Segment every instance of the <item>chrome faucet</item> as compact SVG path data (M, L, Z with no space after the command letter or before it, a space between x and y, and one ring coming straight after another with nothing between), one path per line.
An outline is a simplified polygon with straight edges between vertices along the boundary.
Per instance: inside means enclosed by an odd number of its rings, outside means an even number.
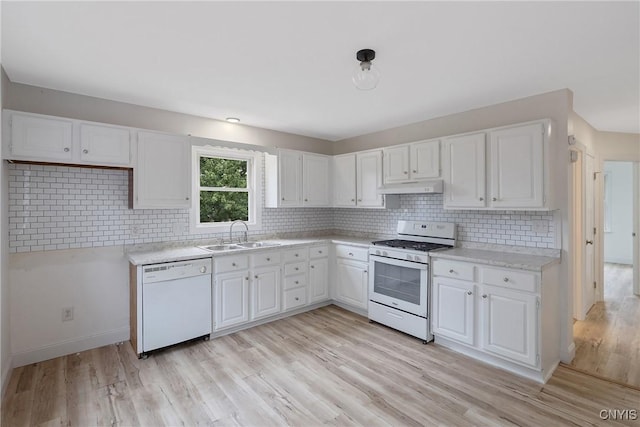
M241 220L234 220L230 225L229 233L230 239L230 243L234 242L233 241L233 236L232 232L233 230L233 226L237 223L241 223L245 226L244 239L245 242L248 241L248 230L249 232L248 226L246 222Z

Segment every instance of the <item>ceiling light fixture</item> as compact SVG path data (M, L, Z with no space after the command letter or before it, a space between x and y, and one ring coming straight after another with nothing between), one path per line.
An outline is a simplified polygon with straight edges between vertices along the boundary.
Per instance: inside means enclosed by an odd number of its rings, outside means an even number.
M378 68L372 64L373 59L375 59L375 51L371 49L362 49L357 52L356 57L360 63L354 71L352 78L354 85L360 90L371 90L375 88L379 82L380 74Z
M240 121L240 119L235 117L228 117L225 119L227 122L234 123L239 123Z

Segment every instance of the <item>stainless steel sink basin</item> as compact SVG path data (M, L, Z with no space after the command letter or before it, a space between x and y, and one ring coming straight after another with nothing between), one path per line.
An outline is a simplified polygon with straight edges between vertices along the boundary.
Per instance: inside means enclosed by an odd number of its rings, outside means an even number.
M243 243L238 243L237 246L239 246L243 248L257 248L270 247L277 246L281 245L279 243L267 242L245 242Z
M202 249L204 249L212 251L221 251L234 250L240 249L244 248L235 244L221 244L219 245L201 246Z

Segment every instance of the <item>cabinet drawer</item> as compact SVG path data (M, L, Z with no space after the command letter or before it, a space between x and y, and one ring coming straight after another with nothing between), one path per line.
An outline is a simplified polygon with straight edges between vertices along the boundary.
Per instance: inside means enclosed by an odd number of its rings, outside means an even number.
M351 246L343 245L336 245L336 257L351 259L366 262L368 262L368 248L355 247Z
M303 261L301 262L300 262L285 264L284 269L284 274L285 276L301 274L301 273L305 273L307 270L307 261Z
M309 251L309 256L311 259L318 258L327 257L329 253L329 249L328 245L323 245L321 246L315 246L310 248Z
M294 275L286 277L284 279L283 289L286 290L292 289L300 287L306 287L307 283L306 275L302 274L297 274L299 275Z
M224 272L233 271L244 270L249 268L249 257L246 255L241 255L237 256L231 256L216 258L214 258L214 270L216 274Z
M298 288L290 290L284 292L284 310L287 310L306 305L306 288Z
M459 279L461 280L474 281L474 271L475 267L474 264L464 262L436 259L432 264L434 275Z
M306 247L299 248L283 251L283 262L287 263L299 261L303 260L307 260L308 256L308 248Z
M482 283L490 285L499 286L519 290L531 292L537 292L537 279L535 274L527 272L507 269L502 269L486 267L481 269Z
M268 251L252 255L251 256L251 262L254 267L260 267L265 266L278 265L281 260L281 256L280 251Z

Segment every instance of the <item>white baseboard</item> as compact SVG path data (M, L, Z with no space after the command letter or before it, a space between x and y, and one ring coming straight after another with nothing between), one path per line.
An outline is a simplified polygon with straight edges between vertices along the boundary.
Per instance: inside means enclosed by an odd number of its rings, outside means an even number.
M632 266L634 264L633 263L632 259L627 258L623 258L611 257L604 260L605 265L607 263L620 264Z
M335 299L330 302L333 304L348 311L358 314L364 317L368 317L368 310L355 307L336 300Z
M9 381L12 370L12 361L11 357L7 364L6 362L6 367L1 376L0 399L3 400Z
M575 350L576 352L575 342L572 340L570 344L567 349L567 351L565 357L562 357L561 360L563 363L570 364L575 357Z
M66 355L129 340L129 327L125 327L99 334L66 341L22 352L12 354L13 368L39 362Z

